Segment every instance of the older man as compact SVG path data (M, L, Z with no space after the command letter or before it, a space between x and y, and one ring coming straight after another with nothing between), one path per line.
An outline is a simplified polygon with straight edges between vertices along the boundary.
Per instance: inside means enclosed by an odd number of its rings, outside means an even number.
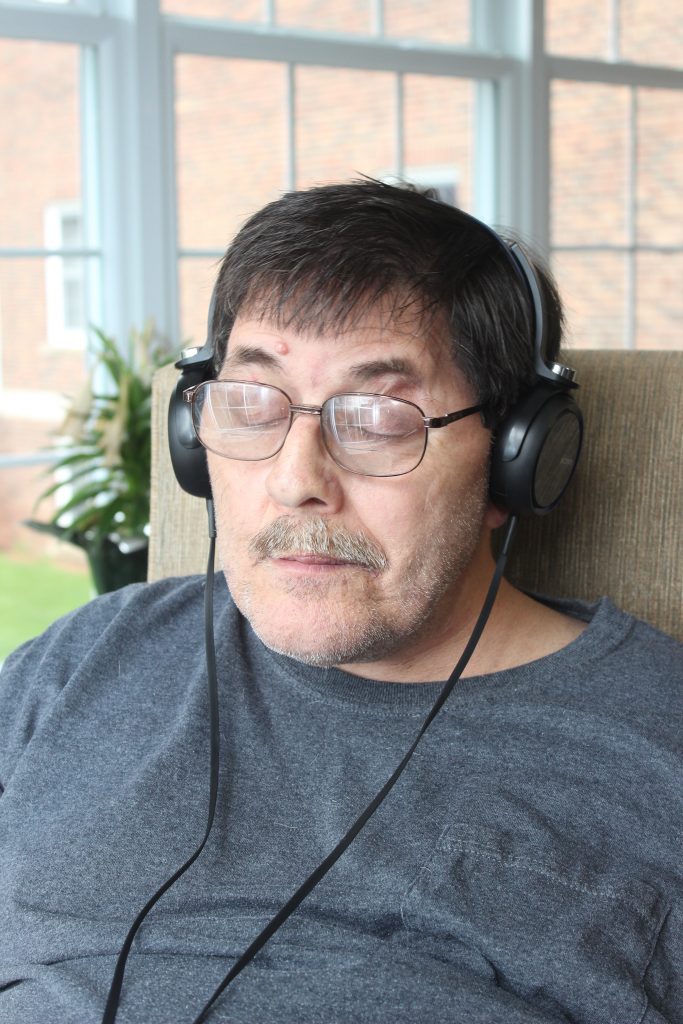
M254 215L230 246L219 274L211 343L213 361L184 395L207 459L225 581L215 586L220 768L209 803L216 811L200 854L130 931L134 915L197 847L207 814L208 721L201 616L204 582L194 578L128 588L76 612L18 651L3 671L0 752L1 891L0 1018L9 1022L100 1021L136 1022L215 1021L514 1022L682 1021L683 1005L680 826L681 744L673 713L683 682L681 646L602 601L593 606L531 598L503 581L484 632L455 689L374 815L333 864L325 861L403 758L469 640L494 573L489 534L508 518L497 489L489 495L490 445L539 380L532 300L514 254L479 222L413 191L365 181L290 194ZM545 309L544 365L556 359L562 330L559 302L548 276L537 268L534 278ZM280 910L308 877L311 882L291 915Z

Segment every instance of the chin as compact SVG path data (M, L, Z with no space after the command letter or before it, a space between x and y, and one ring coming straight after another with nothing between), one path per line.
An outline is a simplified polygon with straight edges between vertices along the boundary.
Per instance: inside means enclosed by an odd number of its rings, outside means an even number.
M308 666L323 669L329 669L342 664L334 653L326 649L312 650L299 647L294 648L276 643L269 643L261 636L263 643L276 653L287 657Z
M413 635L415 624L389 624L366 618L359 620L349 617L343 622L321 608L305 616L288 615L286 626L280 627L260 614L250 614L249 601L244 608L236 601L257 636L269 649L307 665L323 668L380 661L403 647Z
M358 644L352 642L347 630L336 629L332 635L326 629L317 627L311 616L296 620L296 628L278 628L258 615L249 615L245 609L241 608L242 612L248 620L254 632L265 646L276 653L283 655L305 664L322 668L329 668L356 659Z

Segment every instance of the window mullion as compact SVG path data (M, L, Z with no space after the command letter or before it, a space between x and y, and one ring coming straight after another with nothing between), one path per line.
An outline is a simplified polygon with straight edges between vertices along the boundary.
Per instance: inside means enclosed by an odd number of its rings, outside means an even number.
M405 173L405 135L404 112L404 76L400 73L396 75L395 92L395 173L400 180L403 180Z
M101 215L101 153L99 141L99 107L100 99L98 54L94 47L86 47L81 50L81 156L83 244L86 249L98 251L99 259L86 259L84 275L86 323L104 327L103 292L103 273Z
M499 84L491 81L476 82L474 146L474 157L473 180L475 184L473 214L491 225L501 221L501 192L508 187L500 180L503 176L507 177L509 170L500 159L501 147Z
M508 224L531 241L542 251L547 252L550 242L549 219L550 173L550 80L548 63L544 53L544 0L517 0L515 6L516 19L507 18L510 47L514 46L518 62L511 73L502 77L500 99L502 131L499 178L501 191L499 216L501 223Z
M637 328L636 324L637 304L637 140L638 123L637 89L633 86L630 91L628 154L628 174L626 186L626 196L627 208L626 212L628 244L627 253L627 262L626 305L625 314L626 330L625 347L632 349L637 348Z
M285 143L287 150L286 170L287 175L286 188L293 191L296 187L297 177L297 158L296 109L296 66L288 62L286 70L287 77L286 96L287 109L286 114L286 138Z

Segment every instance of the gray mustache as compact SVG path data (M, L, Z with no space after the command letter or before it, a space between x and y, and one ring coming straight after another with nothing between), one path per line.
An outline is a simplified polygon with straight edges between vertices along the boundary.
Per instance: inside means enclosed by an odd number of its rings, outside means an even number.
M303 520L296 520L289 516L281 516L253 537L248 550L258 561L276 557L283 557L296 553L325 556L356 564L373 571L381 571L387 567L388 560L382 550L362 533L348 530L342 526L330 524L324 517L314 517Z

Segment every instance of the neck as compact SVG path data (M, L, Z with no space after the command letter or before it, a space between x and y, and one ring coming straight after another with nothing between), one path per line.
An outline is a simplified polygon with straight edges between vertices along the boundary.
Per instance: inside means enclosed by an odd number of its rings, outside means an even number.
M452 671L469 639L481 609L495 569L488 536L458 582L458 593L446 595L449 607L436 610L426 626L397 651L379 661L339 666L349 673L380 681L407 682L426 682L446 679ZM556 611L534 600L503 580L479 642L462 674L463 678L490 674L522 665L554 653L576 639L585 628L585 623Z

